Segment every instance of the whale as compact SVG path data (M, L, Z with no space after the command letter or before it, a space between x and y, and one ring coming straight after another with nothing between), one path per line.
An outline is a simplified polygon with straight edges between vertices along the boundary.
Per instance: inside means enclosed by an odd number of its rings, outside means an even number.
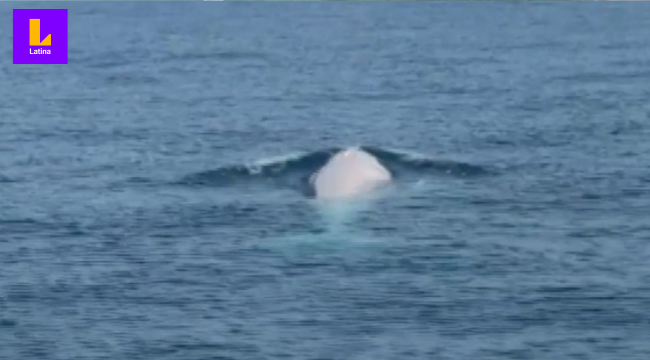
M329 158L325 165L312 174L309 181L313 189L315 199L328 200L349 199L363 195L371 192L382 186L389 184L392 180L392 175L390 171L380 163L377 158L359 147L348 147L337 152Z

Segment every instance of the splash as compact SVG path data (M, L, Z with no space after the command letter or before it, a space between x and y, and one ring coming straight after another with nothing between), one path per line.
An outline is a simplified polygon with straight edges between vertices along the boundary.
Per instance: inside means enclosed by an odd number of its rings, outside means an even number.
M181 179L178 183L187 186L196 186L219 187L236 186L249 183L295 189L308 197L313 197L313 190L309 183L309 179L313 173L325 165L331 156L344 148L330 148L312 152L294 154L264 159L251 163L233 165L191 174ZM366 146L359 147L376 157L393 175L396 182L405 182L415 184L432 177L448 176L457 177L476 177L489 175L495 172L483 166L449 160L436 159L417 153L405 151Z

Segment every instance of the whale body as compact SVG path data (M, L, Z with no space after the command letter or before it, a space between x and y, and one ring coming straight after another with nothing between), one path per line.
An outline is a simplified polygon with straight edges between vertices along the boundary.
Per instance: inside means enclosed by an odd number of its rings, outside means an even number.
M344 199L367 193L377 188L390 182L392 177L390 171L380 164L376 157L365 151L357 147L352 147L340 151L333 155L323 167L311 176L310 180L316 199Z

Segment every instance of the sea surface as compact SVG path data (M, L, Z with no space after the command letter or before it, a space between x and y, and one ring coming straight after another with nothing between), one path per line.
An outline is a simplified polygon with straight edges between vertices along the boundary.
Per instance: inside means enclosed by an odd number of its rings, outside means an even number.
M438 359L650 359L650 3L592 2L288 2L284 3L172 2L0 3L0 360L40 360L368 359L377 360ZM337 150L357 145L376 156L396 176L392 186L353 201L324 203L310 196L305 180ZM12 8L69 8L69 65L12 65Z

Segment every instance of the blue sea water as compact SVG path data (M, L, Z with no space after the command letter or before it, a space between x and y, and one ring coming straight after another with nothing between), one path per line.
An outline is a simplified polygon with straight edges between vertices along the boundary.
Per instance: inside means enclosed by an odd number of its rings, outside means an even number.
M148 2L0 3L0 359L129 359L650 359L650 102L650 4L609 2L312 2L308 3ZM361 144L396 174L395 185L373 197L338 206L322 204L306 195L303 181L338 148ZM11 12L13 8L69 8L69 65L11 65Z

